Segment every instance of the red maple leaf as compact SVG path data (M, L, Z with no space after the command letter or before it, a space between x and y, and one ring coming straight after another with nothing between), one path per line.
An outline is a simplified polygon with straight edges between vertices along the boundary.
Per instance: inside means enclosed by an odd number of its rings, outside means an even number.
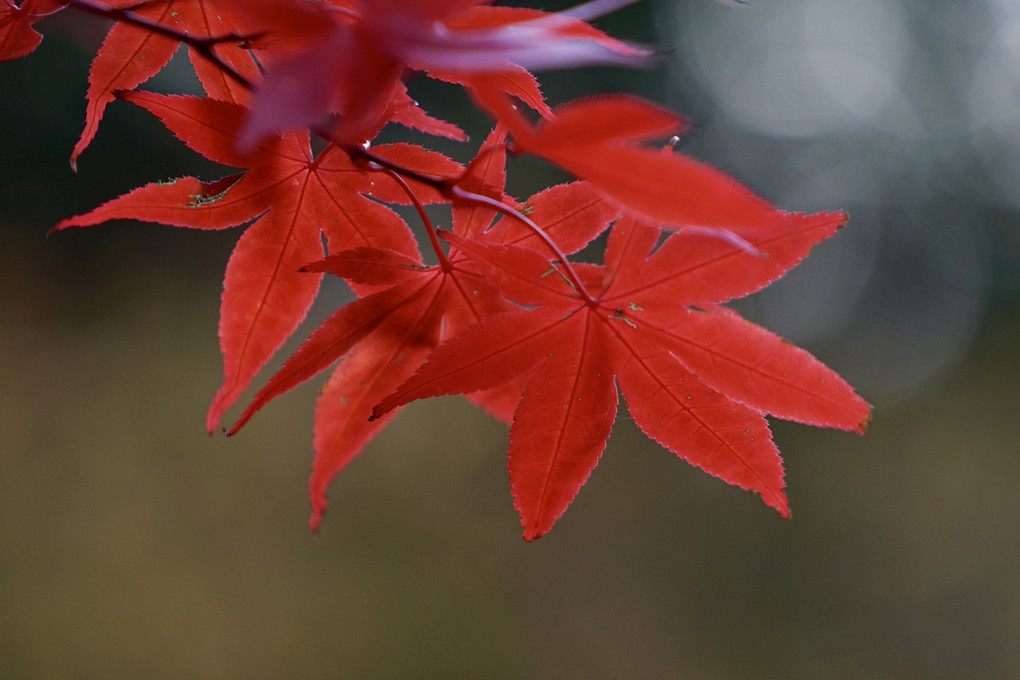
M134 89L160 72L167 64L180 45L179 40L121 21L114 24L97 53L90 68L85 127L71 154L72 167L94 138L107 105L114 100L118 91ZM105 4L117 9L128 9L138 16L199 38L217 38L240 33L241 26L221 0L149 0L141 3L136 0L119 0ZM248 98L248 92L222 70L202 56L194 47L189 47L189 56L206 93L213 98L242 103ZM214 47L217 55L246 78L255 78L258 74L257 66L249 51L236 44L225 42Z
M0 62L17 59L30 53L41 43L42 37L33 27L35 23L63 8L66 4L57 0L24 0L20 3L13 0L0 0Z
M190 177L142 186L87 213L62 221L54 229L88 226L114 219L134 219L202 229L222 229L255 220L241 237L227 267L221 306L220 340L224 358L224 381L209 410L206 426L214 432L225 410L233 404L259 370L304 318L317 292L321 275L298 272L304 264L323 258L322 235L332 253L368 245L414 255L414 238L401 217L366 194L387 202L408 203L407 195L389 178L355 165L346 154L333 145L313 156L307 131L289 133L262 143L250 155L237 152L238 131L247 110L233 103L185 96L169 96L130 91L120 96L150 111L191 148L212 161L249 171L209 183ZM440 176L460 174L461 166L440 155L409 144L375 147L376 154L428 174ZM412 181L414 193L427 202L441 200L436 189Z
M492 316L439 346L410 380L381 402L374 412L377 417L416 398L488 389L524 374L530 375L516 410L510 436L509 471L512 491L527 541L545 534L566 509L597 463L616 417L618 383L634 421L646 434L691 463L732 484L755 491L784 517L789 516L781 461L763 414L861 432L869 418L869 407L839 376L803 351L715 304L757 290L800 261L815 243L833 234L846 220L841 213L808 216L781 214L778 228L749 240L765 257L756 257L725 241L679 231L652 253L661 230L625 216L611 230L603 268L583 276L531 249L445 236L454 247L467 254L495 288L525 308Z
M686 125L681 118L661 107L628 95L601 96L575 101L557 108L553 115L536 126L526 119L507 95L483 79L472 80L471 90L479 104L507 126L514 139L513 150L518 153L529 153L547 160L591 183L626 209L642 215L667 228L697 228L729 238L734 234L741 238L767 233L780 226L784 214L732 177L713 167L682 155L642 146L638 143L680 132Z
M325 493L331 479L345 467L389 419L370 419L374 405L412 375L441 339L512 307L476 270L471 260L453 249L438 266L422 267L418 258L376 248L360 248L341 252L303 269L337 274L354 283L390 286L341 308L324 322L259 392L230 432L235 434L254 413L270 401L340 361L319 397L315 419L315 461L310 482L313 530L317 530L326 506ZM550 236L560 239L566 252L576 252L607 227L617 213L592 189L581 182L549 188L528 200L528 211ZM492 209L469 202L459 202L453 213L453 231L467 237L483 237L495 243L537 245L537 234L505 217L492 226ZM505 156L501 145L488 144L459 183L464 190L483 193L494 199L502 198ZM473 396L475 401L508 423L521 388L513 385Z

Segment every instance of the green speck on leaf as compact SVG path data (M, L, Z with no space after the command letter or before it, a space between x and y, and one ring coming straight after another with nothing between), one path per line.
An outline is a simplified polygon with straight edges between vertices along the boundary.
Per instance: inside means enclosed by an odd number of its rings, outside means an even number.
M186 206L189 208L198 208L213 204L223 199L230 187L216 195L208 196L200 194L194 194L190 196L191 202Z
M633 328L638 328L635 324L625 316L622 309L617 309L609 318L621 320Z

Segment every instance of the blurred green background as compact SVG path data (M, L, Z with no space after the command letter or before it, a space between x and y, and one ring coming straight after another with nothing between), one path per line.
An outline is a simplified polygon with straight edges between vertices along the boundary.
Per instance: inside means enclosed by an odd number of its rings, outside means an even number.
M67 12L39 25L49 37L35 54L0 70L0 678L699 678L1020 678L1020 114L1020 6L1013 0L897 2L890 0L756 0L738 11L707 0L680 0L637 5L600 24L618 35L663 46L663 70L637 73L591 69L542 77L552 102L613 88L641 92L691 117L694 126L681 149L724 168L787 210L848 209L852 222L790 276L740 310L809 349L842 373L875 405L875 420L865 437L776 422L773 429L785 459L794 520L784 523L755 498L692 469L643 437L623 411L599 468L549 537L523 544L505 480L505 429L458 398L413 404L332 486L330 512L317 539L306 532L313 384L277 401L232 440L204 435L204 412L221 376L215 326L223 266L240 231L211 234L127 222L44 237L48 227L144 182L192 173L211 179L224 173L190 153L142 112L116 102L75 176L66 162L82 121L88 64L105 27ZM455 92L414 84L430 109L481 128ZM517 170L520 196L555 179L545 168L527 162ZM177 63L150 88L178 91L192 85ZM331 283L308 323L310 329L345 293Z

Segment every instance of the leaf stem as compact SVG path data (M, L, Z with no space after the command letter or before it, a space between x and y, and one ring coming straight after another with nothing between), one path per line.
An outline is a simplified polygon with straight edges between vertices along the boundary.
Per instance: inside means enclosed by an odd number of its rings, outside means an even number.
M443 251L434 226L426 212L423 205L413 191L404 178L397 172L389 168L379 168L398 183L413 203L427 231L432 246L438 258L440 266L444 272L448 273L453 271L453 267Z
M388 172L394 179L398 175L416 180L433 187L452 201L459 200L486 206L520 221L526 226L551 250L555 259L562 263L566 275L584 301L590 305L597 305L596 301L587 290L566 256L551 237L535 223L512 207L492 198L463 189L457 184L462 177L438 177L418 172L412 169L401 166L371 152L367 146L343 144L326 130L315 127L314 131L344 148L353 159L361 160L374 169ZM427 222L430 238L435 239L431 224ZM415 200L408 187L406 190ZM434 243L437 252L441 252Z
M450 187L450 199L467 201L485 205L521 222L531 230L554 254L554 258L562 264L566 274L570 281L584 301L589 305L594 306L597 302L586 289L577 273L566 256L552 238L540 227L534 222L514 208L492 198L465 190L455 184Z

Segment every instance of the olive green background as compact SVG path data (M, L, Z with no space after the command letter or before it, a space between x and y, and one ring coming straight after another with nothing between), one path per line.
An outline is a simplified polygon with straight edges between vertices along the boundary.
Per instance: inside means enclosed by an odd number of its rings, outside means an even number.
M785 523L752 496L693 469L643 437L622 409L611 442L591 479L551 533L533 544L523 543L505 479L505 428L457 397L413 404L334 482L323 532L313 538L306 529L314 384L274 402L233 439L205 436L203 416L221 375L216 328L223 267L240 229L214 234L127 222L45 236L48 227L144 182L192 173L214 179L226 172L190 153L142 111L115 102L75 176L66 161L80 128L89 59L104 32L101 24L66 14L40 24L49 37L34 55L0 69L0 678L691 678L717 680L764 678L1020 678L1020 267L1020 121L1009 105L1020 91L1020 57L1010 45L1009 1L930 2L909 10L881 0L834 3L757 0L739 11L705 0L682 0L628 8L605 26L620 36L661 44L663 68L639 73L594 69L543 76L551 101L615 89L640 92L690 116L695 125L680 149L728 170L786 209L849 209L850 225L770 292L740 305L742 311L811 350L847 377L875 406L875 420L865 437L775 421L794 517ZM480 119L452 89L416 82L412 86L429 108L483 133ZM524 196L558 177L537 162L516 165L514 190ZM330 282L301 336L345 298L344 286ZM148 86L169 91L188 86L185 63L177 64ZM828 90L805 86L809 63ZM857 30L867 42L827 40Z

